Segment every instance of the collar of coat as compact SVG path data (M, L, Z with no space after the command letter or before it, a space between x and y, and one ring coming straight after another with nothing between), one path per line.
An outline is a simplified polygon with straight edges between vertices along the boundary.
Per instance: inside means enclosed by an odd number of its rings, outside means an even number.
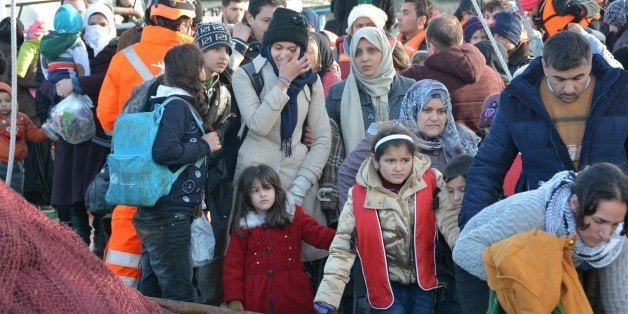
M422 175L431 167L431 162L429 158L422 154L414 155L411 174L402 187L397 195L383 187L380 177L373 164L372 157L363 162L356 177L356 183L366 188L365 204L370 202L372 208L377 209L400 209L400 205L396 198L400 198L405 199L413 195L418 191L428 186L423 180Z
M240 218L240 227L243 229L253 229L257 227L261 227L266 221L266 216L258 214L255 210L252 209L248 211L247 216ZM285 209L291 217L293 221L296 210L296 204L290 193L291 192L286 192L286 204Z

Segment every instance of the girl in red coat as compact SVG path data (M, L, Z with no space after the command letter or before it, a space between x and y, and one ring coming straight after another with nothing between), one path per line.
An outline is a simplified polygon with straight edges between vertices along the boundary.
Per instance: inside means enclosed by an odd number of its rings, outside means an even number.
M335 234L334 230L318 224L315 219L305 213L302 208L291 200L291 196L282 190L279 176L271 167L264 165L247 167L240 176L237 188L237 193L231 227L231 236L224 263L223 282L225 300L231 309L268 313L313 313L313 288L301 259L301 245L302 241L320 249L328 249Z

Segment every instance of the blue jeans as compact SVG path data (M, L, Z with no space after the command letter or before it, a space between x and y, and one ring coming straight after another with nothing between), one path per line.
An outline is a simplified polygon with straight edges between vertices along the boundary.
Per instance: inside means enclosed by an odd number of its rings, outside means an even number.
M21 195L23 194L24 176L24 161L15 161L13 165L13 169L10 187L19 194ZM8 163L0 162L0 179L5 182L8 171Z
M192 282L193 267L191 255L191 216L179 213L153 213L150 208L140 208L132 220L142 244L141 265L141 275L139 283L139 291L146 296L190 302L194 302L194 288Z
M387 310L372 310L373 313L402 314L406 313L419 314L423 313L428 314L432 314L433 298L433 290L425 291L416 284L405 285L393 282L391 282L391 285L394 296L394 302Z

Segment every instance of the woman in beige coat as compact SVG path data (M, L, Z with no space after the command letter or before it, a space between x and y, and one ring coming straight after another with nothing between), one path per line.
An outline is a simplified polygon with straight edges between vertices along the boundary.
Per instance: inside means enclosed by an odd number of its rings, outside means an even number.
M260 55L251 62L255 72L262 76L264 85L258 98L254 86L243 68L235 70L233 77L233 85L235 97L242 116L242 121L249 129L240 149L234 178L236 182L243 169L252 165L265 164L271 167L279 174L283 188L293 196L295 202L299 204L320 223L326 224L324 216L320 210L316 200L317 184L330 152L331 146L331 131L328 116L326 112L323 90L320 79L309 67L310 63L304 55L309 39L305 20L302 15L289 9L277 8L260 47ZM313 143L309 149L302 142L304 125L310 126ZM326 256L325 250L314 254L303 255L305 262Z

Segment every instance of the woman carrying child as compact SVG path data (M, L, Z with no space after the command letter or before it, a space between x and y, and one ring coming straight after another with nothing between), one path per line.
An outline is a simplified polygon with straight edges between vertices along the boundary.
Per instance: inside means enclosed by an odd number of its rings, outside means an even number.
M456 240L458 233L456 215L439 171L431 168L429 158L417 152L416 140L406 129L393 125L382 126L372 141L371 155L358 171L356 184L352 187L340 217L336 236L330 248L330 255L326 264L324 277L317 292L315 307L318 313L332 313L338 306L357 252L362 263L369 302L374 309L384 312L432 313L433 290L441 285L436 277L435 252L435 242L437 226L448 241Z
M242 173L238 182L236 199L231 226L231 240L227 249L224 265L223 284L226 301L231 309L268 313L312 313L313 291L311 283L301 258L301 245L302 241L320 249L328 249L335 234L334 230L319 224L298 205L288 199L282 187L278 174L271 168L265 165L247 167Z

